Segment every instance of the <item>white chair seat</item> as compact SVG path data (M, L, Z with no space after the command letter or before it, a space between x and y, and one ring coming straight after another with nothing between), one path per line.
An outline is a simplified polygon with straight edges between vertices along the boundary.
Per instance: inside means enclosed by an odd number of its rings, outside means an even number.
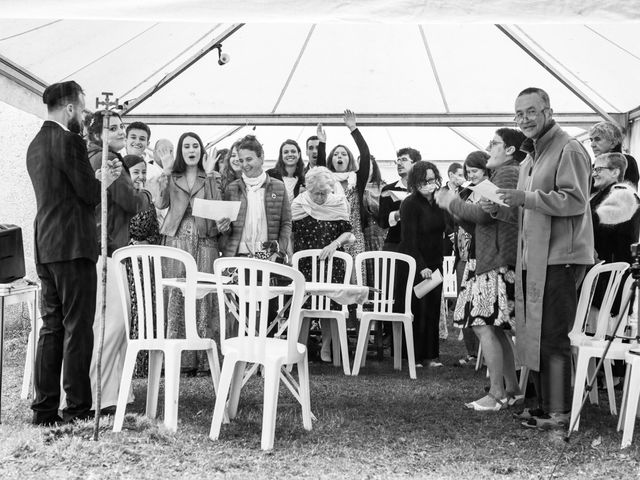
M284 364L296 363L302 360L307 353L307 349L305 345L297 343L297 352L293 355L290 354L287 340L275 338L258 338L247 341L245 337L233 337L226 340L222 346L221 351L224 357L231 355L240 357L245 361L251 363L260 363L278 361Z

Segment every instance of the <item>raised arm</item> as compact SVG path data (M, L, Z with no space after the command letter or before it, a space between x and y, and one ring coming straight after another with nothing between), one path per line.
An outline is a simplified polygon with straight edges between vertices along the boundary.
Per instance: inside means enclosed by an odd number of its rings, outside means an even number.
M318 154L316 162L316 166L327 166L326 153L326 133L323 128L322 124L318 124L317 129L317 136L319 140L318 150Z
M363 195L367 185L371 166L370 153L368 146L357 126L356 119L356 115L351 110L347 109L344 113L343 119L345 124L349 129L359 151L360 159L359 168L357 172L357 178L356 187L360 196Z

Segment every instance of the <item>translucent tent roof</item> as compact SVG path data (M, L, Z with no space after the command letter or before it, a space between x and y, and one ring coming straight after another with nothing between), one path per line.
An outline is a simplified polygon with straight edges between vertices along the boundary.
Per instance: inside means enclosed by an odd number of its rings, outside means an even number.
M236 126L245 128L232 134L232 139L257 125L256 134L273 139L264 146L275 151L283 138L305 139L314 132L317 120L329 125L330 141L346 138L339 116L345 107L355 110L373 148L383 158L392 158L395 149L409 144L428 149L430 158L460 159L468 150L485 146L496 125L510 125L514 98L521 89L534 85L549 91L556 116L577 135L601 117L593 110L624 115L640 105L640 24L640 2L575 1L557 2L531 2L499 0L430 2L420 1L295 2L290 0L227 2L193 0L189 2L112 0L109 4L63 0L52 7L42 0L23 2L0 0L0 100L36 114L45 115L38 94L49 83L73 78L85 88L89 109L103 91L113 92L122 104L136 105L127 117L170 126L154 128L154 136L174 138L190 124L208 141L221 138ZM219 66L217 50L210 51L173 79L173 71L221 39L222 51L232 56L229 64ZM27 94L6 87L11 81L20 85ZM512 22L500 29L491 22ZM508 33L530 50L528 54ZM256 23L237 24L233 21L251 21Z

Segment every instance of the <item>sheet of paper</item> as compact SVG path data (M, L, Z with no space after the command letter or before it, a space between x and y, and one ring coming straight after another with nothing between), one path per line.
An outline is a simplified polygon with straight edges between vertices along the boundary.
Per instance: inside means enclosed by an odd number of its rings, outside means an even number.
M440 284L442 283L443 279L442 275L439 269L435 270L437 271L432 272L431 278L424 280L415 286L414 287L414 293L419 300Z
M208 200L196 198L193 205L193 215L199 217L218 221L224 218L228 218L234 222L237 218L241 202L237 201L230 201Z
M468 185L467 188L468 188L489 200L499 205L503 206L507 206L495 191L499 188L489 180L485 180L476 185Z

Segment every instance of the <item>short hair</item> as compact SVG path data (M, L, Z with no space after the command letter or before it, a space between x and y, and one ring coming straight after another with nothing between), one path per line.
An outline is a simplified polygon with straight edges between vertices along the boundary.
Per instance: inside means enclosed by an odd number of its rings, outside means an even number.
M308 138L307 139L305 144L307 149L308 149L309 143L310 141L314 141L319 140L318 136L317 135L313 135Z
M321 186L325 185L333 190L336 181L333 173L328 168L321 166L317 166L309 169L306 174L305 181L307 191L311 192L318 191Z
M450 164L447 171L448 174L455 173L457 170L462 169L463 169L463 167L460 163L456 162L454 162Z
M605 160L609 168L616 168L620 171L617 179L618 182L622 182L624 180L624 176L628 166L628 162L624 154L616 152L612 152L599 155L595 158Z
M291 145L295 147L298 153L298 160L296 166L296 170L294 176L301 180L304 176L304 160L302 159L302 155L300 147L296 141L291 139L286 139L280 146L279 151L278 158L274 167L277 172L284 177L287 176L286 168L285 168L282 151L285 145Z
M520 150L520 148L526 137L521 131L516 129L510 128L501 128L496 130L495 134L499 136L505 144L505 148L514 147L515 149L513 156L519 164L521 162L526 158L526 153Z
M611 142L614 147L622 144L623 140L623 133L619 126L612 122L607 121L603 121L596 124L590 128L589 133L589 137L592 138L593 136L598 135Z
M247 135L239 140L236 147L238 152L242 149L253 151L258 157L263 158L264 152L263 147L254 135Z
M401 156L405 155L409 156L413 163L415 163L422 160L422 159L421 155L419 151L413 148L408 147L404 147L397 151L397 159Z
M463 166L464 174L466 179L468 175L468 168L478 168L484 170L486 174L488 170L486 166L487 162L490 157L488 153L484 151L479 150L471 152L466 158Z
M97 143L102 143L102 135L104 115L103 115L101 110L96 112L87 114L84 119L84 123L90 140ZM121 122L122 120L120 114L111 110L110 116L116 116Z
M44 91L42 97L43 101L47 106L48 111L52 111L70 104L78 104L80 95L85 93L82 88L76 81L64 81L66 82L55 83L48 86Z
M336 145L330 152L327 158L327 165L329 169L333 172L335 172L335 168L332 160L336 150L341 147L345 149L349 160L347 168L348 172L352 171L356 171L356 164L355 159L352 153L349 148L344 145Z
M176 153L172 171L174 173L184 173L186 170L186 163L183 156L182 149L184 141L187 137L191 137L195 139L199 143L201 151L199 160L197 166L199 170L204 170L203 165L203 157L205 153L204 145L200 137L196 133L192 132L184 132L180 137L176 149Z
M442 180L438 168L432 162L420 160L414 163L408 174L407 181L407 187L409 191L414 192L418 190L421 185L425 183L427 171L432 169L438 186L441 186Z
M147 141L149 141L151 137L151 132L150 128L147 124L143 122L136 121L127 125L125 133L127 137L131 129L132 130L142 130L146 132L147 134Z
M546 108L550 108L550 99L548 93L544 90L540 88L536 87L528 87L520 92L517 97L520 97L525 95L536 94L540 96Z

